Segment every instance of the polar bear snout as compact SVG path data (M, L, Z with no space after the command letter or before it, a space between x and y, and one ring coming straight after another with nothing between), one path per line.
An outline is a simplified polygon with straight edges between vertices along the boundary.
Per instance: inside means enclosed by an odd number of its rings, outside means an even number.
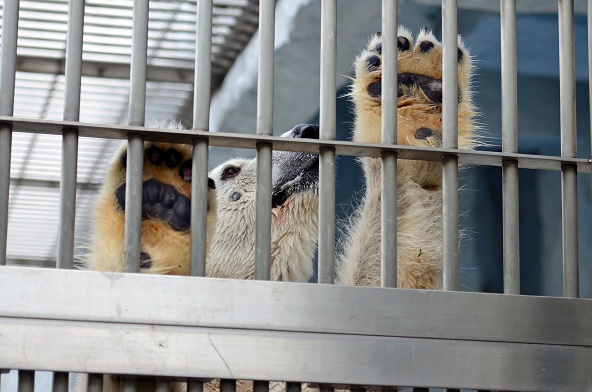
M273 155L272 208L274 208L282 205L294 195L309 192L314 198L318 189L318 154L313 154L301 152L274 151ZM291 130L283 134L281 137L319 139L319 129L318 125L310 124L302 124L296 126Z
M283 134L282 137L298 138L319 139L319 126L314 124L301 124L296 126L291 130Z

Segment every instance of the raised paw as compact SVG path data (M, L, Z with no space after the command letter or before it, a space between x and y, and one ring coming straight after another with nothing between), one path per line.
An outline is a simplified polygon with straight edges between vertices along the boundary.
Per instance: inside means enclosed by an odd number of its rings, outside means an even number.
M422 29L415 40L407 29L400 27L398 31L397 90L397 108L398 144L437 147L441 146L442 112L442 45L428 29ZM382 47L382 35L377 33L355 61L355 75L351 93L356 109L354 140L360 142L381 143ZM471 57L459 38L458 47L458 102L459 124L459 148L471 148L474 144L474 127L473 120L475 113L471 98L470 83L472 68Z
M140 265L142 272L176 274L186 275L189 271L191 199L192 163L191 157L192 151L189 146L164 143L145 143L144 148L142 203L141 246ZM127 146L124 145L114 159L107 173L106 180L96 204L95 217L95 224L88 264L89 269L112 271L124 271L123 249L126 195ZM208 241L211 237L215 228L216 204L214 180L208 178L202 180L208 182Z

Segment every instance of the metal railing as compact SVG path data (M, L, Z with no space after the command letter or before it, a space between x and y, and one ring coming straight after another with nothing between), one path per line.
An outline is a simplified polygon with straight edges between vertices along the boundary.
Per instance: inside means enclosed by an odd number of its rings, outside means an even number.
M273 109L273 64L274 0L260 2L260 49L257 135L208 133L210 89L194 88L194 123L191 130L168 130L144 128L148 0L135 1L129 125L113 126L78 123L83 2L71 1L68 33L66 107L63 121L33 120L12 117L19 0L4 0L0 70L0 265L6 262L11 134L22 131L63 135L63 166L60 211L59 271L3 266L0 270L0 368L19 369L19 392L32 390L33 369L55 371L54 391L66 390L66 372L88 372L92 391L100 387L100 373L160 376L159 390L170 380L190 380L190 390L202 390L202 380L220 378L222 390L234 390L236 379L256 380L255 390L268 390L268 380L288 381L287 390L297 390L303 381L329 387L403 386L538 391L580 391L592 389L592 301L578 298L577 173L592 172L589 159L576 158L573 1L559 1L560 36L562 149L560 157L526 155L517 153L516 44L516 10L514 1L501 0L503 149L501 153L457 149L457 46L456 1L444 1L442 12L444 81L443 147L438 149L396 145L396 112L383 111L383 145L335 141L336 0L322 0L321 59L320 140L289 140L272 136ZM193 144L193 173L205 177L208 145L256 148L258 165L256 267L256 281L200 279L205 273L205 230L192 230L192 278L72 271L73 245L77 141L79 136L128 138L125 250L127 272L137 272L139 268L143 140ZM383 168L383 236L395 232L397 159L421 159L443 162L444 291L396 290L396 245L383 240L382 288L333 286L335 251L335 155L381 156ZM319 266L319 285L268 282L270 265L270 194L272 149L320 153ZM455 292L458 288L458 164L503 166L504 224L504 295ZM562 171L563 199L564 298L519 296L518 168ZM396 49L397 1L383 0L384 105L392 106L396 99ZM209 86L212 1L198 0L195 86ZM205 182L192 181L192 227L205 229Z

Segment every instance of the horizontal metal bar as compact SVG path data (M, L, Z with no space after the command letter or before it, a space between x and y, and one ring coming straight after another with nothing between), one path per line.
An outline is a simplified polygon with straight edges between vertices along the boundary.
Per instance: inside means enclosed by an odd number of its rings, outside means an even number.
M43 57L23 56L17 56L17 69L22 72L29 72L65 75L65 64L63 59L52 59ZM129 80L130 70L129 64L123 64L89 61L82 62L82 76L96 77ZM168 82L192 83L194 76L193 70L188 68L186 69L179 67L170 67L147 65L147 80L151 81Z
M592 321L592 300L471 293L340 286L188 277L154 276L89 271L53 270L19 267L1 267L0 272L0 298L10 299L0 302L0 317L10 317L118 323L140 323L156 325L175 325L305 332L488 341L583 346L592 347L592 335L588 332ZM86 293L72 298L72 292Z
M434 386L451 388L517 390L524 391L584 391L590 388L589 365L592 361L592 348L483 342L288 332L246 331L229 329L57 321L14 318L0 318L0 367L13 366L22 369L152 375L175 377L202 377L228 379L282 380L306 382L370 385L400 385L424 387Z
M443 156L458 156L460 165L480 165L501 167L504 160L517 161L519 169L530 169L560 171L563 165L577 165L577 171L583 173L592 173L592 163L590 159L549 156L499 152L418 147L398 145L390 146L386 145L357 143L346 141L283 138L271 136L217 132L204 132L185 130L156 129L125 125L99 125L87 123L18 118L7 116L0 116L0 123L12 124L15 132L39 133L61 135L63 127L78 128L80 136L119 139L124 139L131 133L144 135L146 141L161 141L190 144L196 136L208 140L211 146L255 149L258 143L271 143L274 150L295 151L318 153L321 148L334 148L337 155L380 157L382 151L398 152L397 159L417 159L433 161L441 161Z
M34 187L60 189L60 181L44 180L35 179L29 178L16 178L12 177L10 180L10 185L15 186ZM95 192L99 190L101 183L83 182L76 182L76 189L84 191L91 191Z

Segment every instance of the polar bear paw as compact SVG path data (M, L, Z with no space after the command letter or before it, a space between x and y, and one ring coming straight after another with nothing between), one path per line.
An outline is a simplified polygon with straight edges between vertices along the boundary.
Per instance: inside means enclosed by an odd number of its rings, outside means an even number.
M190 146L148 142L144 144L141 240L140 268L142 272L166 274L188 275L189 270L192 163ZM94 221L95 225L91 243L91 250L87 264L89 269L108 271L124 271L124 235L126 200L127 145L123 145L108 169L105 183L97 200ZM208 222L215 217L216 205L214 181L208 177ZM209 222L208 231L214 230L214 222Z
M425 28L421 30L414 43L412 35L406 28L398 28L397 93L397 140L398 144L431 147L441 147L442 133L442 44ZM377 33L355 61L355 77L352 86L351 95L356 107L356 123L354 141L373 143L381 143L381 119L382 35ZM458 46L458 88L459 148L471 148L474 143L474 128L473 120L475 113L471 98L472 59L459 37Z

